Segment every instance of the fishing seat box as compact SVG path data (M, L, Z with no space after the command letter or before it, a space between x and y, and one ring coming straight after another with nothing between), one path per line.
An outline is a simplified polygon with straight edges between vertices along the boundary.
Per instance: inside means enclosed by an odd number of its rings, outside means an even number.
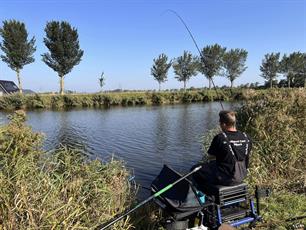
M244 201L249 198L248 197L247 184L245 183L235 185L231 186L215 185L209 185L205 186L205 190L203 192L207 195L213 197L215 203L219 205L228 205L230 204L239 202Z
M247 184L242 183L233 186L213 185L205 186L205 190L203 192L210 197L213 201L214 205L210 211L211 213L211 218L209 221L210 225L217 227L223 223L237 221L240 219L249 218L251 214L250 201L250 196L247 189Z

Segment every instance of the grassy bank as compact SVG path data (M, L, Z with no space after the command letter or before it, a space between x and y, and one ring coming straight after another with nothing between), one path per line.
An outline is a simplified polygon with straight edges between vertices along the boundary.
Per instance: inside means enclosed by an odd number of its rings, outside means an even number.
M181 103L204 102L221 100L224 101L239 99L243 98L243 91L239 89L232 90L226 89L224 90L218 90L218 94L213 90L189 91L165 92L167 91L157 92L133 92L111 93L89 94L68 94L63 96L57 95L47 95L43 94L27 95L14 94L0 97L0 110L29 109L54 109L73 108L102 107L119 106L149 105L172 104Z
M1 185L0 192L0 229L92 229L127 208L133 201L132 192L127 181L128 173L121 162L113 161L106 164L96 160L90 161L81 153L63 148L51 153L44 152L41 148L42 135L33 132L29 127L24 125L24 112L19 112L11 117L11 123L0 128L0 181ZM115 229L129 229L131 224L127 221L115 225Z
M263 216L266 222L263 229L290 229L294 222L285 221L298 216L305 215L306 211L305 207L306 201L306 186L305 182L306 178L305 159L306 153L305 149L306 141L306 89L276 90L261 92L249 92L248 99L238 112L238 119L240 122L240 128L250 134L254 143L251 160L251 166L248 179L248 183L252 186L256 184L260 186L267 186L272 188L272 196L264 200L263 207ZM296 221L306 225L306 219Z
M96 161L89 161L81 153L63 148L52 153L45 153L41 148L41 135L35 133L28 127L24 125L24 114L20 112L12 117L9 124L0 128L0 223L0 229L50 229L54 228L73 229L90 229L104 222L131 205L135 197L127 182L128 173L121 162L112 161L107 164ZM262 213L265 223L261 224L261 229L292 229L293 224L298 222L306 224L305 219L291 222L285 220L305 214L306 197L305 192L305 182L306 106L306 89L283 90L247 91L237 94L246 99L244 105L238 112L239 128L249 133L254 143L251 159L251 166L247 183L252 187L256 185L263 186L268 186L273 189L272 196L262 201ZM139 229L155 229L159 227L154 206L147 206L130 217L131 218L114 226L114 229L128 229L135 225ZM70 95L66 97L76 97L84 95ZM214 133L208 135L211 139ZM98 95L86 95L92 97ZM64 97L54 96L63 99Z

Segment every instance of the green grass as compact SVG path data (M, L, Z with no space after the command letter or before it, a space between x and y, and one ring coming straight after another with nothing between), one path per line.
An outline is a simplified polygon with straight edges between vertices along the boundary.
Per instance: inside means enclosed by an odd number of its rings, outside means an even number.
M305 208L306 200L306 194L301 194L293 193L286 191L275 191L270 197L266 198L261 202L262 216L265 221L264 223L258 225L258 229L281 229L279 230L286 229L294 229L294 225L302 224L306 227L306 219L293 220L296 216L297 217L305 216L306 212L306 206Z

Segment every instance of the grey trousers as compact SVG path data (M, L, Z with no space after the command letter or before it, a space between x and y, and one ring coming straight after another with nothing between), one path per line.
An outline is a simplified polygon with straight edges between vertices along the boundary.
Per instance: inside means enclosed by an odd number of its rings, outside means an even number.
M226 175L225 175L219 171L217 166L216 161L211 161L207 163L197 164L192 167L191 170L200 165L202 165L202 167L199 171L195 172L192 176L192 180L194 184L199 190L204 191L206 186L213 185L229 185L227 186L233 185L232 180L232 178Z

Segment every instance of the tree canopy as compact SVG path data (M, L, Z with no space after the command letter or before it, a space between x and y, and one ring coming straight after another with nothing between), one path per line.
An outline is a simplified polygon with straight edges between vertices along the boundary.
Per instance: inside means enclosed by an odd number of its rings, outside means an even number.
M247 68L245 65L248 53L246 50L242 49L232 49L227 52L225 52L223 58L224 76L228 78L230 80L231 84L231 88L233 87L233 83L235 79L239 77Z
M61 81L60 88L60 93L63 94L63 80L64 76L70 72L74 66L79 64L84 52L80 48L77 29L72 27L68 22L62 21L63 22L56 21L48 22L45 28L46 37L44 39L44 43L50 52L42 54L42 60L51 68L58 73Z
M7 63L10 68L16 72L18 81L18 85L20 93L22 93L22 89L21 80L19 74L25 65L29 64L35 61L33 55L36 50L35 43L35 39L34 35L29 41L28 38L28 33L24 23L19 21L13 20L3 21L3 26L0 30L0 34L3 40L0 44L1 49L5 55L0 55L3 62Z
M290 89L291 85L296 86L303 86L305 83L305 78L306 74L305 70L306 60L305 62L306 57L306 53L297 52L293 52L288 56L285 54L282 58L282 59L280 63L280 72L286 76L287 80L287 85Z
M161 88L161 83L167 81L167 77L168 71L172 64L171 62L172 61L168 62L168 56L163 53L159 55L160 56L156 59L153 59L153 65L151 69L151 74L154 78L159 84L159 91Z
M266 54L263 59L262 61L262 65L260 66L261 76L269 82L270 82L270 88L272 88L273 84L273 82L276 78L277 77L279 72L280 72L280 62L279 64L280 53L279 52L277 53Z
M197 62L191 53L187 51L184 51L183 55L175 59L172 65L174 69L175 77L179 81L183 81L184 83L184 89L186 89L186 84L189 79L197 74L197 68L198 64Z
M215 45L209 45L203 48L201 51L202 56L200 58L199 56L198 65L198 69L202 74L206 76L206 77L209 81L209 88L211 88L211 82L213 77L220 74L221 72L223 61L223 56L226 50L226 48L224 48L217 44L213 44Z

